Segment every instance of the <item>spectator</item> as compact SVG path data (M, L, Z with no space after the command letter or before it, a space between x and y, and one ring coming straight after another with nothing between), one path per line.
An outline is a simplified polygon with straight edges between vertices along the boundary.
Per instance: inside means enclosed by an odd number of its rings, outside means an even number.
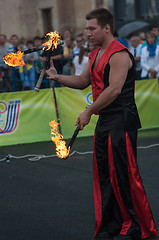
M88 62L88 48L85 48L82 46L81 45L79 55L76 55L73 60L73 64L75 75L80 75L83 71Z
M7 51L9 53L14 53L18 51L17 47L19 38L16 34L13 34L10 38L10 43L13 45L9 47Z
M54 66L58 73L59 74L63 73L62 72L62 67L61 60L63 56L63 47L61 45L57 45L57 48L54 48L53 52L52 53L51 59L53 60ZM52 49L44 51L42 55L41 54L41 58L43 62L47 60L46 59L48 55ZM49 81L50 85L51 88L56 87L60 87L60 84L54 81Z
M19 66L19 70L20 78L22 82L23 90L29 90L27 89L31 90L28 78L27 69L27 64L26 66L27 60L26 54L25 56L24 54L23 59L25 63L25 65L23 66ZM18 51L23 51L27 50L27 47L25 45L24 39L19 39L17 47L18 49Z
M115 30L113 35L115 39L121 43L126 47L128 47L128 44L126 39L121 38L118 36L118 32Z
M41 54L42 56L43 50L40 50L36 52L36 60L35 64L36 76L38 78L40 74L40 70L42 69L42 63L40 58ZM39 36L35 36L33 40L34 42L34 46L36 47L40 47L42 44L42 38Z
M141 44L146 40L146 36L145 32L139 32L140 44Z
M27 70L28 82L28 88L29 86L31 90L34 90L36 80L36 76L35 65L37 57L37 53L35 52L31 53L30 53L26 55L26 62L27 62L26 66ZM27 47L28 49L32 49L34 45L34 44L33 40L28 40L27 43Z
M12 70L12 78L13 82L17 83L16 84L16 88L17 90L21 90L22 88L21 81L16 81L19 80L20 80L19 69L18 65L17 67L13 67L11 68ZM7 53L16 53L18 50L18 45L19 37L15 34L13 34L10 38L10 43L13 45L9 47ZM13 84L14 86L14 83Z
M66 38L71 37L72 37L72 35L71 31L67 29L67 30L64 31L64 36L63 34L64 40L65 42Z
M157 26L156 25L152 25L149 30L150 33L150 31L153 32L156 36L156 41L159 46L159 30ZM146 46L147 45L147 41L145 40L142 44L142 48Z
M88 54L89 53L95 49L96 47L93 42L89 41L88 42L87 46L88 50Z
M3 59L4 55L8 52L8 49L12 46L11 44L7 42L7 38L6 35L2 34L0 34L0 67L1 83L1 89L2 93L4 91L12 91L12 86L9 75L9 69L10 69L5 63Z
M83 45L86 49L88 46L88 42L87 29L84 29L83 34Z
M140 39L138 35L132 35L130 39L131 43L130 51L134 57L136 65L135 67L136 71L136 80L139 80L141 77L141 67L140 63L141 55L141 48Z
M80 49L83 44L84 41L83 36L84 35L80 34L76 37L76 43L77 45L73 48L72 53L72 58L74 58L74 57L79 55Z
M141 76L142 79L149 79L159 77L159 46L157 43L157 35L150 31L146 33L146 46L142 48L141 57L141 65L142 69Z
M72 63L72 51L74 47L74 39L71 37L67 37L65 40L65 44L63 48L63 57L65 60L64 59L64 64L62 72L65 75L71 75Z
M159 30L158 26L154 25L153 25L150 30L151 31L157 36L157 44L159 44Z

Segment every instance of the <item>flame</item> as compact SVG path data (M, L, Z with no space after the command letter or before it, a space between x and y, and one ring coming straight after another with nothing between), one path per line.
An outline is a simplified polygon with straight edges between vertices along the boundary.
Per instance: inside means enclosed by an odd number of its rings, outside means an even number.
M53 47L57 48L58 43L61 37L60 36L58 32L57 31L53 32L47 33L45 37L47 37L48 35L49 39L47 42L46 42L41 45L44 45L45 49L47 47L46 51L47 50L49 50L52 46L52 50L55 48Z
M19 51L15 53L9 53L5 55L3 59L4 59L4 60L7 65L15 67L16 66L24 66L25 64L22 58L24 56L24 52ZM59 33L55 31L56 32L51 32L46 34L46 38L48 36L49 38L50 39L46 42L41 45L44 46L43 51L44 49L49 50L52 46L52 52L54 48L57 48L58 43L60 39L60 37Z
M67 150L66 143L63 139L63 136L60 134L59 134L57 130L58 126L59 122L58 124L55 120L52 121L48 124L52 127L51 132L51 140L55 143L56 147L56 153L59 158L63 158L63 159L67 158L68 154L69 156L70 148L68 149Z
M24 52L19 51L15 53L9 53L5 55L3 59L4 59L5 63L10 66L24 66L25 64L22 58L24 56Z

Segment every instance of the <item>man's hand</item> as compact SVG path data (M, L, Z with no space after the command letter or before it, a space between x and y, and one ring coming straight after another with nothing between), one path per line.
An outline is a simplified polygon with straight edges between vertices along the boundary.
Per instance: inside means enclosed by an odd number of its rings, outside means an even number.
M48 79L57 81L58 77L56 76L58 76L57 72L55 68L52 60L50 60L50 68L47 70L46 70L45 74L46 72L47 78Z
M151 68L149 70L149 78L154 79L152 78L156 78L157 71L155 69Z
M80 130L83 130L84 126L88 124L91 118L91 114L89 113L87 109L79 115L75 124L76 127L80 122L81 127Z

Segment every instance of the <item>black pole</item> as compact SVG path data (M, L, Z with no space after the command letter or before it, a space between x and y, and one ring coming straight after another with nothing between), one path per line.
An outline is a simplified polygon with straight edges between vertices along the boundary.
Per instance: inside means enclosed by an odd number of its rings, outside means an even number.
M67 147L68 148L70 148L71 149L76 138L80 130L81 125L79 124L81 123L79 123L76 128L72 137Z
M57 121L58 125L59 132L62 136L61 124L60 121L59 112L58 108L56 95L54 86L53 89L53 94L55 106L56 112Z
M34 52L41 50L47 46L40 46L38 47L34 47L30 49L28 49L24 51L21 51L25 54L23 55Z

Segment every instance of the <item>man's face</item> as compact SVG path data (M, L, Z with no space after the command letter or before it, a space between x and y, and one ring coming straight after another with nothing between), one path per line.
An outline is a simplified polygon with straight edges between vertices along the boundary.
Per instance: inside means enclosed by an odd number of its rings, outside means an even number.
M104 39L105 35L105 33L104 28L101 28L101 27L98 23L96 18L94 18L92 19L87 21L86 27L87 33L87 37L88 35L89 41L90 41L94 43L94 45L99 46L101 45Z
M152 28L152 32L157 36L159 35L159 29L157 27L153 27L155 28Z
M67 46L71 46L71 39L72 38L68 37L65 39L65 43Z
M18 42L18 38L16 36L12 36L10 40L11 44L13 44L13 46L16 46Z
M136 36L135 36L131 38L131 45L135 48L139 45L139 41L140 42L138 37Z
M27 45L28 49L32 49L33 48L33 44L30 43Z
M81 37L77 37L76 40L78 48L79 47L81 47L83 43L82 40L82 38Z
M35 39L34 41L34 45L37 47L41 46L42 44L42 40L38 39Z
M150 44L154 44L155 42L155 37L154 37L150 35L148 35L147 38L147 42Z
M4 36L0 36L0 45L4 45L6 41L6 38Z

